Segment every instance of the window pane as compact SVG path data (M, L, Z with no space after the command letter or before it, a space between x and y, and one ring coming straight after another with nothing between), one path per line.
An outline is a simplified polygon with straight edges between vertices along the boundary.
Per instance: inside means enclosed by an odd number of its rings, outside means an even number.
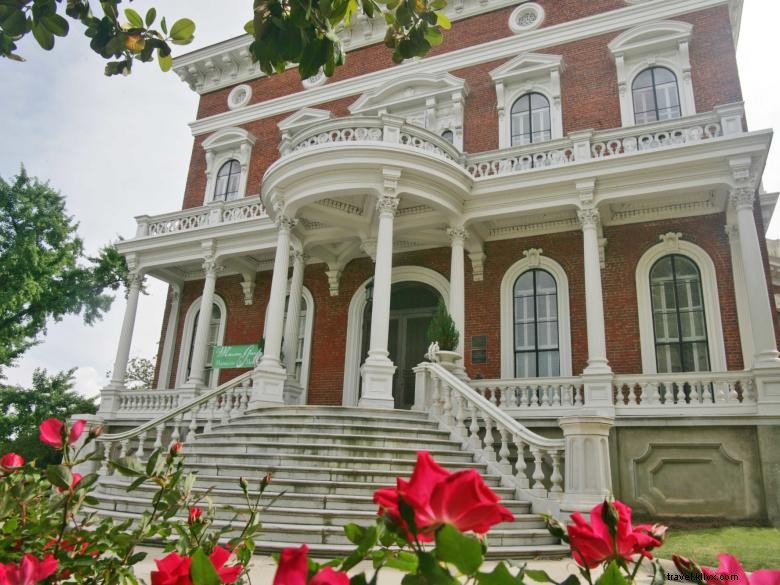
M520 97L512 104L510 119L511 145L516 146L551 139L551 123L549 102L546 97L538 93L531 93Z
M514 284L515 360L515 375L519 377L529 377L539 375L557 375L560 369L559 356L559 342L557 292L556 283L552 275L543 270L535 269L523 273Z
M677 79L673 72L663 67L653 67L645 70L636 77L632 85L632 97L636 123L644 123L652 121L676 118L681 116L681 112Z

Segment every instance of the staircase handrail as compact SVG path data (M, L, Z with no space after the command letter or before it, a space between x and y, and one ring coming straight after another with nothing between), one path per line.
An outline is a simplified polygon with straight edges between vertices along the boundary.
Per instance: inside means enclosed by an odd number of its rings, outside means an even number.
M492 417L514 435L520 438L530 446L545 449L564 449L565 443L564 439L553 439L542 436L532 431L485 398L465 382L443 367L440 363L430 362L424 362L417 366L428 370L444 381L464 398Z
M118 433L101 435L98 439L99 442L120 442L130 440L146 432L170 421L176 418L238 386L251 377L253 370L250 370L242 374L233 378L214 389L194 398L194 399L175 408L130 430Z

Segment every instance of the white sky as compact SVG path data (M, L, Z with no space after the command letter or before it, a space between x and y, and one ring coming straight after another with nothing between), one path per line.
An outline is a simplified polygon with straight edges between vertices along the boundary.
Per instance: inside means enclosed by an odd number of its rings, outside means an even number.
M187 125L196 115L197 97L174 73L162 74L154 63L138 64L129 78L102 76L103 61L91 52L78 24L74 24L68 39L59 39L52 54L45 54L30 37L21 47L26 63L0 60L0 175L9 180L23 162L30 175L49 181L66 196L68 210L80 223L79 231L90 253L120 235L131 238L135 231L134 215L170 212L180 208L193 140ZM28 385L34 368L43 367L52 372L77 367L77 389L88 395L96 394L105 381L105 374L112 366L125 304L121 294L103 320L91 328L84 325L80 317L70 317L50 325L42 343L23 355L16 367L5 370L8 381ZM780 39L776 29L780 6L770 0L746 0L737 55L750 129L780 128L780 71L774 61L780 53ZM184 50L206 46L241 33L244 22L250 18L250 0L135 0L131 6L142 14L152 5L171 22L185 15L198 23L195 43ZM167 286L151 278L148 293L140 302L131 356L156 356ZM777 145L772 150L763 180L767 191L780 190L780 156ZM780 237L780 218L778 213L770 226L769 236Z

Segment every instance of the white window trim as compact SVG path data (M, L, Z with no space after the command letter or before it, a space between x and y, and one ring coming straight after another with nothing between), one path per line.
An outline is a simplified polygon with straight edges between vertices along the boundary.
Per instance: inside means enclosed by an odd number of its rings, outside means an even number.
M641 25L623 32L610 42L608 47L615 62L623 127L636 125L633 98L632 86L636 76L649 67L658 66L666 68L673 72L677 79L681 113L683 117L696 114L695 99L692 82L689 49L692 25L676 21L661 21Z
M202 145L205 153L206 165L206 185L203 204L216 203L222 203L222 201L214 201L214 194L218 172L226 162L233 159L237 160L241 166L241 175L237 199L245 197L247 185L248 170L252 149L256 141L255 135L241 128L230 127L218 131L207 138Z
M189 360L189 354L192 341L195 317L200 308L202 297L198 297L188 308L184 321L182 337L179 353L179 357L177 366L176 387L180 389L186 381L187 369L187 363ZM219 295L215 294L213 302L219 306L221 316L218 337L218 343L223 345L227 319L227 307L224 301ZM207 387L215 387L214 384L218 379L219 373L219 369L212 369L209 380L207 382Z
M342 406L357 406L358 400L361 358L360 352L362 344L362 321L366 303L366 286L373 278L369 278L359 285L351 299L348 310L343 392L342 401ZM400 266L392 268L391 284L402 282L417 282L429 285L440 294L446 306L449 307L449 299L450 283L444 276L433 270L419 266Z
M572 363L569 288L567 275L562 266L554 260L534 251L522 259L513 264L505 273L500 286L500 328L501 350L501 378L506 379L515 379L514 360L514 285L517 279L524 273L533 269L543 269L553 276L557 285L558 310L560 377L572 376Z
M550 104L551 141L563 137L560 76L564 68L562 56L542 54L526 53L507 62L489 73L494 83L497 97L497 107L499 118L499 149L511 148L511 109L516 100L525 94L535 92L544 95Z
M650 291L650 269L662 257L673 254L682 255L692 260L700 271L707 332L710 367L713 372L726 372L726 359L715 266L709 254L697 245L680 239L680 233L670 233L663 236L664 240L646 251L638 261L636 269L637 304L639 322L642 368L644 375L657 373L654 332Z
M300 403L305 405L308 393L308 386L311 358L311 352L313 328L314 302L313 295L307 287L302 286L301 295L306 304L306 319L304 325L304 344L302 356L301 376L299 382L303 390L301 396ZM268 323L269 319L268 313L269 305L266 305L264 323ZM292 279L288 279L286 298L289 299L289 291ZM286 330L286 322L287 314L285 313L283 324L283 330ZM286 300L287 306L289 311L289 301ZM265 330L262 335L265 336Z

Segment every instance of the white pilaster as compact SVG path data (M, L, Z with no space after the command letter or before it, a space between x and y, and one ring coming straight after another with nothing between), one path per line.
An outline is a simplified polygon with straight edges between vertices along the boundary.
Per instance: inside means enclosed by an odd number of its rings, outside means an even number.
M610 459L608 438L614 422L613 417L585 415L559 419L558 423L563 431L565 443L565 484L564 497L561 503L561 511L567 513L578 511L589 511L597 504L602 502L612 492Z
M393 243L393 224L399 201L395 193L395 187L398 176L385 180L385 194L378 200L377 207L379 218L375 264L373 300L371 318L370 347L367 358L361 369L362 381L362 395L359 402L359 406L393 408L392 382L396 367L389 358L388 344Z
M726 226L725 230L729 239L732 273L734 287L741 346L743 358L744 369L752 369L754 355L753 336L748 303L749 303L745 284L746 280L739 240L739 229L734 223Z
M464 245L467 233L463 227L459 226L448 229L446 234L450 237L451 245L450 288L449 311L459 333L459 341L455 351L463 355L463 349L465 345L465 278Z
M287 313L284 331L284 362L287 374L287 379L285 385L286 403L298 403L303 389L295 377L295 365L297 353L299 333L301 300L302 300L303 281L306 257L302 252L294 251L292 255L293 261L293 271L290 286L287 307Z
M600 220L599 211L594 207L583 207L578 212L579 221L582 228L583 236L584 270L585 284L586 318L588 346L588 365L583 373L587 374L608 375L612 373L606 355L606 344L603 299L599 253L599 239L597 226Z
M203 261L204 282L193 347L192 358L189 376L183 387L197 390L202 388L206 385L205 376L205 369L209 348L208 341L217 275L222 269L214 256L209 256Z
M167 324L164 337L157 383L157 389L168 389L172 367L173 357L180 310L181 285L177 283L171 283L172 292Z
M730 194L730 201L736 210L739 242L745 279L754 350L754 369L780 367L774 329L774 321L769 301L769 294L761 252L759 237L756 227L753 211L755 189L752 185L734 187Z
M131 271L128 276L128 284L127 301L123 319L119 342L112 372L111 380L107 388L116 390L120 390L124 388L124 383L129 357L138 305L139 295L144 279L144 275L138 271Z
M287 290L291 232L298 220L287 216L280 210L276 215L277 233L277 243L269 302L265 327L265 344L263 356L253 375L253 388L250 408L284 404L284 387L287 376L284 366L281 362L281 356L285 302Z

